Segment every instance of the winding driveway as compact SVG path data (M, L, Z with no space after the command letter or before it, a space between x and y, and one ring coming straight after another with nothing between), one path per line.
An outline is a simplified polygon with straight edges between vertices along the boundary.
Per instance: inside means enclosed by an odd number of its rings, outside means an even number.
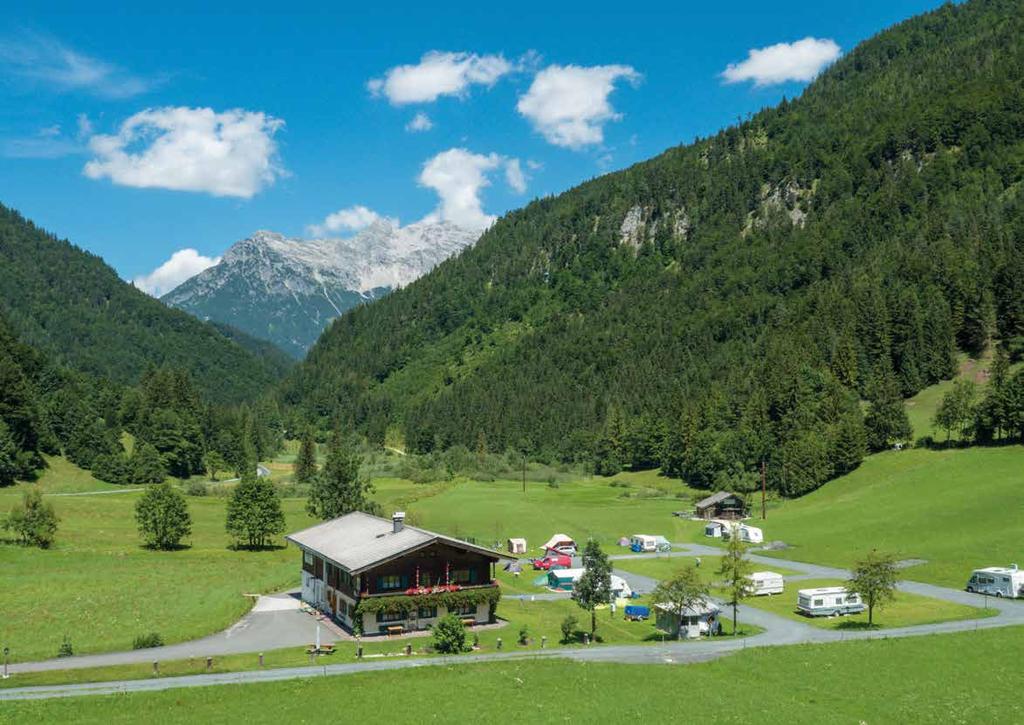
M517 652L512 651L429 658L393 658L304 667L123 681L0 689L0 700L37 699L282 680L427 666L462 664L530 658L558 657L578 661L596 661L635 664L668 664L704 661L746 648L848 640L904 637L1024 625L1024 602L989 597L987 606L997 610L996 616L880 630L835 631L823 629L748 606L739 606L740 619L763 629L762 633L742 639L709 639L692 642L671 641L658 644L612 645ZM152 649L84 656L11 665L12 673L58 670L254 652L311 643L316 635L317 621L300 610L293 593L261 597L252 611L229 630L196 641ZM786 580L817 578L847 579L848 570L751 554L750 561L770 567L779 566L800 572ZM899 590L946 601L974 606L980 604L978 596L960 590L901 580ZM687 545L665 555L642 554L611 556L612 560L674 556L721 556L721 550L710 546ZM657 584L652 578L616 569L636 592L648 592ZM336 642L338 638L324 625L320 632L321 642ZM539 594L520 597L558 598Z

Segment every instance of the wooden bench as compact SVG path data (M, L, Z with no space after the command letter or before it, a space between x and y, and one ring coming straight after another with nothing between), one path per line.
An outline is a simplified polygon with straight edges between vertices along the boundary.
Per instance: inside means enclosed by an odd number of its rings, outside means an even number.
M404 627L401 625L392 625L385 628L388 637L395 635L401 635L404 631Z
M477 623L476 619L472 617L462 617L461 620L464 626L471 627L476 625Z
M335 646L332 644L323 644L318 648L315 644L311 644L307 649L307 654L333 654L335 650Z

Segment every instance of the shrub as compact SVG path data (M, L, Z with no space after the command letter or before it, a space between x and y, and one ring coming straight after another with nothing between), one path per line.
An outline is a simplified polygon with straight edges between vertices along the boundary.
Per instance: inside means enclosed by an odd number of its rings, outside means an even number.
M466 635L465 627L461 619L453 614L448 614L438 620L433 627L433 647L438 652L452 654L464 651Z
M529 635L528 628L525 624L520 626L518 637L518 643L521 645L527 645L529 642Z
M562 634L562 642L567 643L575 639L578 622L578 618L572 614L568 614L562 621L560 626Z
M474 649L478 649L480 645L480 639L478 633L474 632L473 635L472 645Z
M58 657L70 657L74 655L72 644L67 635L64 635L63 640L58 649Z
M190 496L199 497L204 497L208 495L208 488L206 484L200 481L189 481L185 487L186 494Z
M54 541L59 520L51 503L43 502L42 493L37 489L33 488L25 491L21 503L13 508L8 518L6 526L15 532L25 544L45 549L50 547Z
M161 647L164 643L160 634L152 631L151 633L139 635L133 640L133 649L137 650L157 647Z
M148 545L158 549L169 550L177 547L181 539L191 534L192 523L184 497L167 483L162 483L150 486L136 504L136 518L139 531Z

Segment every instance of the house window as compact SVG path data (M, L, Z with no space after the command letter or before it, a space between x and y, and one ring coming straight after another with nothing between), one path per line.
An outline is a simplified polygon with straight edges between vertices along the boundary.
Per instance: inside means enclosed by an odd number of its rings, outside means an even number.
M437 606L433 607L420 607L418 611L418 618L422 619L426 619L433 618L437 617Z
M377 615L377 622L382 623L389 623L402 621L406 619L405 613L401 611L396 611L392 612L379 612Z
M472 584L476 583L477 577L477 573L475 569L457 569L452 572L452 579L455 584Z
M449 613L461 616L471 616L476 614L477 608L475 604L465 604L463 605L453 605L447 608Z
M381 591L402 589L406 587L406 577L396 574L391 574L389 575L383 575L378 578L378 587Z

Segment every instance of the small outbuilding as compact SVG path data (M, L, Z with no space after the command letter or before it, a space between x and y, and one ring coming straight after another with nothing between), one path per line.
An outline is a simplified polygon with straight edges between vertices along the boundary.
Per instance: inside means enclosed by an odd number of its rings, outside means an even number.
M507 548L509 553L514 554L527 554L527 542L525 538L509 538L507 542Z
M720 491L699 501L695 504L694 517L705 519L721 518L733 520L745 518L748 514L748 508L743 497L736 493Z
M715 603L708 600L693 607L684 608L681 618L678 608L666 603L659 603L654 605L656 617L656 627L673 637L697 638L701 635L717 634L721 633L721 624L719 619L720 609Z

